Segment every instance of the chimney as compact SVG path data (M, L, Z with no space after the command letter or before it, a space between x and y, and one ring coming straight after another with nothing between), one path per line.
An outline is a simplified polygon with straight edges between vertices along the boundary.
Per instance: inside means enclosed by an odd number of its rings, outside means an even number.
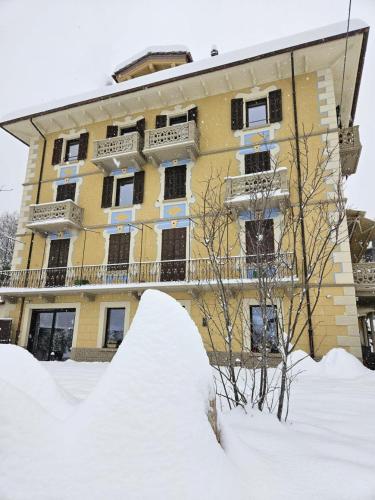
M211 57L217 56L219 53L216 45L213 45L211 49Z

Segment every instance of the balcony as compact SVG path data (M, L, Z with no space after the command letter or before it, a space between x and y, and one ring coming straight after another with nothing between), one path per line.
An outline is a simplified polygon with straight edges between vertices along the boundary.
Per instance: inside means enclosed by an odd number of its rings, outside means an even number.
M353 264L353 273L355 286L357 292L361 292L361 295L367 295L374 296L375 290L375 262L362 262L360 263Z
M199 153L199 135L195 120L171 126L147 130L145 133L145 143L143 153L154 165L159 166L163 161L180 160L184 160L188 158L195 161Z
M287 168L282 167L272 170L226 178L226 190L225 203L229 206L238 210L246 210L254 206L259 207L266 206L272 208L278 207L281 203L289 200L289 193L288 172Z
M116 293L120 290L140 290L154 287L167 288L204 286L215 281L215 276L209 259L193 259L189 260L179 260L127 263L112 265L96 265L41 269L0 271L0 292L1 296L56 295L58 288L60 294L66 294L74 292L96 294L104 291ZM277 257L273 254L262 257L257 264L254 256L222 258L218 260L223 280L230 284L239 285L248 283L255 286L260 273L265 273L280 280L287 280L296 275L293 266L293 256L287 253Z
M342 172L342 175L346 176L354 174L356 172L359 160L362 147L360 142L359 131L359 126L355 126L346 128L339 131L339 148Z
M91 161L97 166L102 169L107 173L130 166L134 166L141 168L145 163L145 159L141 151L142 150L143 140L138 132L131 132L120 136L94 141L94 156Z
M57 232L74 229L79 229L82 227L83 209L77 205L71 200L63 200L65 201L54 202L34 205L30 205L29 222L25 225L34 232Z

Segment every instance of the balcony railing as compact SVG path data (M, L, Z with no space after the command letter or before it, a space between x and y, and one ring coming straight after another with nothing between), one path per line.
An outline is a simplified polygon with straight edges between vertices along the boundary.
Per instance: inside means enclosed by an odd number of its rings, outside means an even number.
M152 161L156 166L164 161L173 160L181 160L188 159L195 160L199 153L199 135L195 121L191 121L166 127L146 130L145 135L145 142L143 152L148 159Z
M63 201L39 204L30 206L29 220L26 226L30 229L37 232L57 232L72 229L79 229L82 227L83 209L77 205L71 200L65 200Z
M375 262L363 262L359 263L353 264L353 271L354 281L356 288L361 290L368 291L372 294L375 292Z
M7 289L25 288L38 290L42 288L77 287L95 285L95 286L122 285L129 287L133 285L140 285L146 288L149 284L162 283L206 283L215 281L217 275L214 271L210 259L193 259L189 260L177 260L129 263L110 265L96 265L41 269L0 271L0 289L2 294L7 293ZM256 281L261 274L279 280L287 280L296 275L293 265L292 255L286 253L277 257L273 255L264 255L257 261L256 256L220 258L216 261L223 280L232 280L239 282L251 280Z
M342 173L344 175L350 175L356 172L359 160L362 147L360 142L359 131L359 126L355 126L346 128L339 131L339 147L341 163Z
M120 136L94 141L94 156L92 160L93 163L104 170L108 173L129 166L135 166L140 167L145 164L145 159L142 153L143 140L138 132L132 132Z
M288 172L286 168L277 168L277 169L233 177L226 178L226 203L231 206L241 209L246 209L250 205L266 204L267 206L274 207L278 206L281 201L289 198Z

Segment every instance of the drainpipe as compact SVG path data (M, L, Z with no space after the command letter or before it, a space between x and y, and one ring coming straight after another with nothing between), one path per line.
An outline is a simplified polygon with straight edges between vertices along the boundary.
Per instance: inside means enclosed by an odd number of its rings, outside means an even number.
M36 197L35 204L39 204L41 186L41 182L43 174L44 166L45 162L46 142L46 138L37 125L34 123L32 118L30 118L30 123L36 130L43 140L43 147L42 154L41 163L38 181L37 192ZM15 344L17 345L19 339L20 331L24 310L25 297L22 297L21 301L19 317L17 325L16 332ZM26 270L30 269L30 265L34 241L34 232L32 232L28 254L28 257L26 266ZM27 286L28 278L27 274L25 283Z
M295 69L294 68L294 53L291 51L291 62L292 84L293 108L294 119L295 139L296 155L297 177L298 193L299 215L301 223L301 235L302 249L304 286L306 291L306 301L308 325L308 332L310 356L313 358L315 357L314 340L314 335L312 321L312 316L310 294L308 279L307 260L305 226L303 210L302 187L301 162L300 159L299 134L298 125L298 118L296 96Z

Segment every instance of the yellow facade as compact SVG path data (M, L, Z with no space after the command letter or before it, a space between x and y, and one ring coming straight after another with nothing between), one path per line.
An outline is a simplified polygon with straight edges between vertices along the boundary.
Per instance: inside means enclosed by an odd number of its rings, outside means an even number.
M88 120L84 125L65 128L46 134L45 150L43 137L34 136L30 148L29 171L25 184L28 199L24 201L24 208L38 200L37 205L54 202L58 184L76 182L75 203L83 209L82 229L46 234L28 229L24 225L18 235L25 244L16 246L13 270L48 268L51 240L70 238L70 246L67 267L106 266L108 262L108 242L110 234L130 232L129 264L161 261L161 228L185 227L187 232L186 259L202 257L202 245L193 238L193 225L199 229L199 223L193 216L197 211L197 201L207 179L213 171L218 172L223 181L226 176L239 176L244 174L243 152L247 145L253 151L259 151L262 142L269 141L271 153L281 167L290 168L289 160L293 145L295 129L292 77L288 76L268 80L260 84L254 83L254 76L249 72L246 86L234 90L229 69L224 92L214 94L202 83L206 96L193 99L181 91L181 102L173 105L153 103L134 113L127 112L103 119ZM108 126L129 126L141 119L145 119L146 131L154 128L157 115L173 116L186 113L193 108L198 108L199 153L196 158L176 161L172 152L168 165L187 164L186 196L173 200L163 200L165 165L156 165L149 160L141 167L145 173L143 203L128 206L101 208L104 172L92 161L95 155L95 142L105 139ZM72 349L72 357L76 359L99 360L110 359L114 349L104 348L107 308L125 307L125 331L129 327L136 311L141 293L148 287L147 283L124 283L120 290L109 284L100 290L87 284L83 287L78 285L73 288L56 287L53 294L43 288L22 294L10 293L1 315L12 318L12 339L27 348L33 310L76 309ZM341 346L359 357L362 353L358 328L355 293L349 244L343 242L332 257L332 265L325 278L313 319L316 355L321 356L333 347ZM295 79L296 107L298 111L298 126L301 137L308 135L309 158L311 162L324 147L327 130L331 129L330 138L337 141L336 100L322 94L333 90L332 70L328 67L323 70L299 71ZM242 98L244 102L265 99L273 90L282 90L282 121L249 127L239 131L231 129L231 99ZM208 351L212 350L199 306L195 299L198 286L182 281L178 283L152 283L151 287L165 290L185 306L200 330ZM87 132L89 137L86 159L52 164L55 139L74 139ZM241 255L241 249L237 241L241 217L238 213L229 227L228 239L233 255ZM245 308L258 302L256 283L249 283L242 291ZM134 174L139 168L132 164L109 174L117 180ZM291 177L288 203L298 205L298 193L293 187L297 179ZM308 352L309 346L306 332L297 345ZM324 199L333 186L328 185L320 196ZM202 293L214 301L212 293L208 287ZM306 231L310 232L313 221L306 218ZM284 298L280 307L288 308ZM333 168L340 169L337 158ZM69 108L60 113L70 114Z

